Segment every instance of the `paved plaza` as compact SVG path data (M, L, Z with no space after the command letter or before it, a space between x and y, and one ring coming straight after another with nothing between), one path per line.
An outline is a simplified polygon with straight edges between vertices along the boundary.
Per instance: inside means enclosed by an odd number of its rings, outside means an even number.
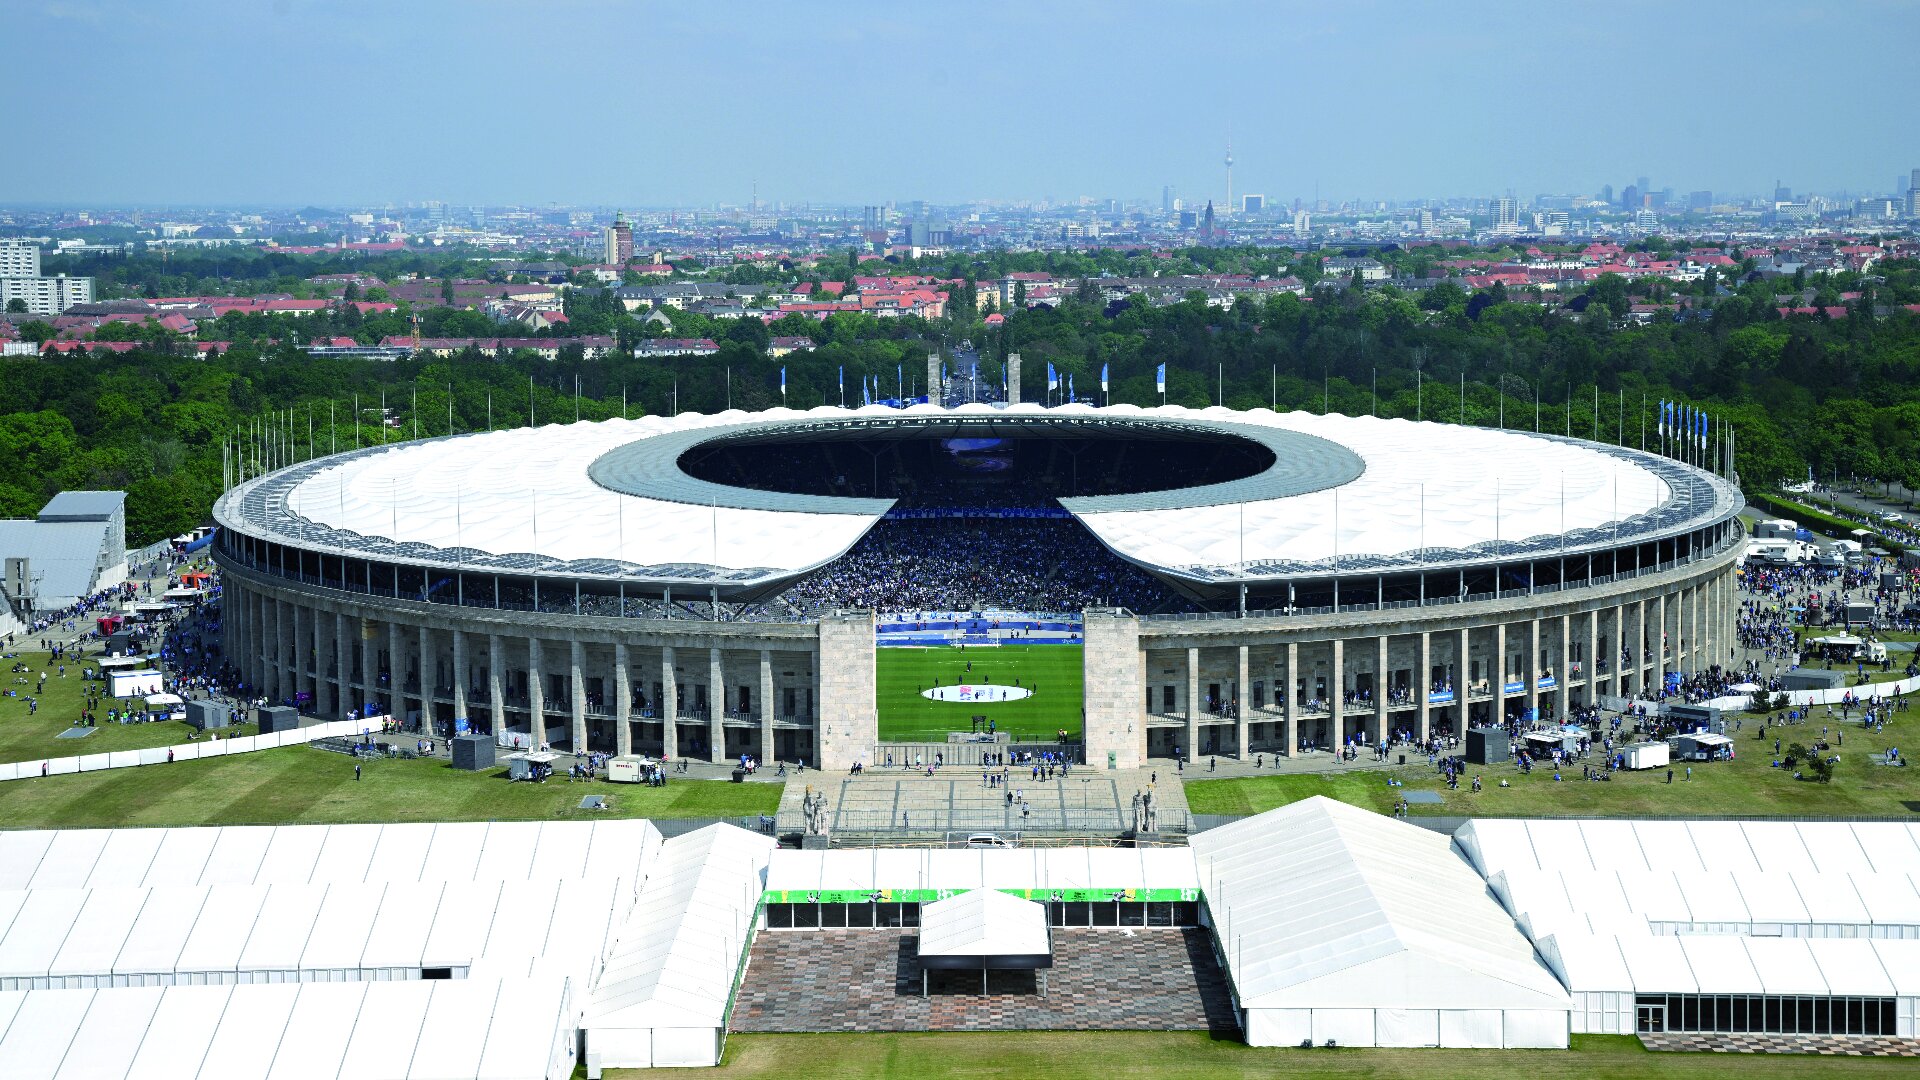
M1663 1033L1641 1035L1641 1041L1649 1050L1679 1052L1806 1054L1818 1055L1920 1057L1920 1039L1906 1038L1834 1035L1742 1033Z
M981 767L948 766L929 778L923 771L872 769L858 776L810 774L787 784L777 824L780 832L802 832L801 800L808 789L826 795L831 836L883 836L941 841L956 833L990 832L1002 835L1117 836L1133 828L1132 800L1136 792L1152 791L1159 806L1159 830L1182 835L1188 827L1187 803L1177 773L1171 768L1112 771L1078 768L1069 775L1038 781L1027 768L1009 769L1004 785L985 783Z
M1225 982L1204 929L1054 929L1054 967L1047 972L1044 998L1031 971L990 972L989 995L981 997L979 972L935 972L930 995L923 998L915 930L859 929L759 933L732 1014L732 1030L751 1032L870 1032L940 1030L1206 1030L1221 1038L1239 1036Z

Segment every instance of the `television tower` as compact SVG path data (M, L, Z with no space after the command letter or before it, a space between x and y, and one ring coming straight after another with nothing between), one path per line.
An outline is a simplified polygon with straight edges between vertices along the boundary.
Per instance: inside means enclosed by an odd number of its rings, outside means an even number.
M1233 159L1231 149L1231 127L1229 122L1228 127L1225 158L1226 178L1226 197L1223 215L1230 218L1233 212L1232 191L1232 173Z

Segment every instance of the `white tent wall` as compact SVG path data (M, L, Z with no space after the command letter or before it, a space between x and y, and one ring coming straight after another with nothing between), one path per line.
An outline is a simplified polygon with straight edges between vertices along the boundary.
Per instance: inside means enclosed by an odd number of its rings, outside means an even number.
M620 926L581 1013L588 1058L603 1067L624 1068L718 1064L732 991L745 964L775 844L771 839L727 825L714 825L665 841L630 914Z
M1440 1014L1438 1010L1416 1010L1381 1008L1374 1010L1375 1036L1372 1045L1384 1047L1440 1047Z
M1573 1001L1472 866L1445 836L1318 797L1200 834L1192 840L1198 878L1238 1004L1246 1013L1249 1038L1295 1044L1301 1024L1296 1010L1307 1010L1306 1026L1316 1043L1423 1045L1504 1045L1507 1011L1527 1013L1515 1021L1516 1039L1565 1046ZM1428 1015L1464 1012L1490 1015L1492 1020L1439 1016L1428 1040ZM1538 874L1538 861L1514 861ZM1541 1021L1542 1014L1558 1015L1558 1023Z

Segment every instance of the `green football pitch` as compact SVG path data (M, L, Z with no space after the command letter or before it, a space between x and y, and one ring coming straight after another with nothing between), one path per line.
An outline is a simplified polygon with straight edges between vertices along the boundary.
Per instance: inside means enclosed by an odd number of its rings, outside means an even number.
M944 741L947 731L970 731L972 716L987 715L1000 731L1009 732L1016 741L1050 741L1063 729L1076 737L1080 732L1083 713L1083 647L1076 645L982 647L888 647L877 649L877 695L879 736L886 741ZM1014 701L976 700L930 700L924 693L932 688L965 686L987 688L990 695L1017 686L1031 695Z

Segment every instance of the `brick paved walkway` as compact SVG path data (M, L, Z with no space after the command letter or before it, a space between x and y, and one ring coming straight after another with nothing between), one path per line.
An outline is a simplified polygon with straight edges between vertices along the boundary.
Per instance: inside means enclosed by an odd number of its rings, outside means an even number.
M1761 1034L1757 1033L1725 1034L1685 1033L1643 1034L1640 1039L1650 1051L1798 1054L1825 1055L1920 1057L1920 1039L1891 1037Z
M869 1032L939 1030L1207 1030L1218 1036L1236 1036L1238 1030L1223 979L1204 930L1138 930L1130 937L1117 930L1055 930L1055 967L1047 971L1047 995L1041 998L1032 972L990 972L988 997L981 997L978 972L935 972L930 997L922 998L914 930L863 929L760 933L732 1014L732 1030L754 1032Z

